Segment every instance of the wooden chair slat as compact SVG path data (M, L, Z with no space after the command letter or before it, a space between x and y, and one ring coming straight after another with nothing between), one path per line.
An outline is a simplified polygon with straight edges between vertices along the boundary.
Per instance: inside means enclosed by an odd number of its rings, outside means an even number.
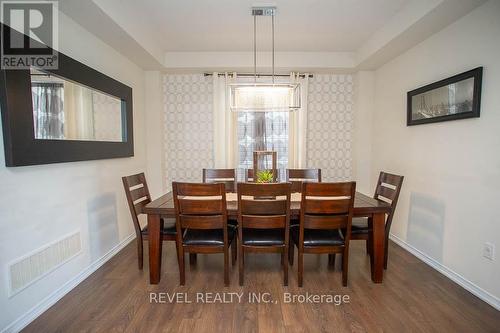
M271 200L241 200L241 208L242 214L249 215L274 215L283 214L283 212L286 212L287 200L275 200L269 199Z
M307 193L308 196L329 196L333 197L350 196L351 194L351 188L352 184L351 182L333 183L321 183L303 182L302 193ZM323 184L335 184L335 186L320 186Z
M286 224L286 215L265 215L261 216L253 215L242 215L242 228L266 229L270 229L285 228Z
M346 215L333 216L313 215L304 215L304 228L309 229L336 229L343 228L347 227L348 221L348 216Z
M305 214L345 214L349 212L349 208L351 203L351 199L349 197L348 199L328 200L317 200L307 199L303 208Z
M321 169L287 169L286 172L287 181L292 183L292 192L301 192L302 188L302 183L306 181L321 182Z
M319 182L321 182L321 169L287 169L287 181L300 180L305 180L307 179Z
M144 173L140 173L134 175L123 177L124 181L126 181L127 184L129 188L132 187L136 186L140 184L144 184L145 182L145 177Z
M133 202L134 202L139 199L144 197L148 197L149 199L149 193L147 192L145 187L143 186L144 187L140 187L133 190L130 190L130 195Z
M151 201L148 198L144 197L145 199L134 204L134 209L137 215L143 214L143 210L145 205L149 203Z
M235 169L203 169L203 175L205 179L222 178L230 178L235 179L236 175Z
M203 183L224 183L226 192L236 192L236 169L203 169L202 175L202 179Z
M181 215L179 216L182 229L183 228L206 229L220 229L224 228L224 217L221 215L202 216L196 215Z
M213 215L220 214L223 210L223 204L222 200L212 199L203 200L193 199L186 199L178 198L179 206L179 213L185 215Z
M401 177L403 176L400 176L388 173L382 172L381 173L379 178L379 182L381 182L389 184L396 186L401 182Z
M224 184L215 184L220 186L214 186L214 184L192 183L177 183L177 195L182 196L216 196L221 195L225 193Z
M393 201L397 193L395 192L397 191L388 187L383 186L379 186L377 189L377 193L376 194L377 196L381 196L390 200Z

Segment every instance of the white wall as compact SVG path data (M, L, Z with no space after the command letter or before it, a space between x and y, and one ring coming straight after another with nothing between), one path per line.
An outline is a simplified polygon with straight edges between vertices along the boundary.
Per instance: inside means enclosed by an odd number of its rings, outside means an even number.
M148 187L152 197L157 197L161 195L164 189L163 162L163 149L164 137L163 124L164 116L163 112L162 75L159 71L145 71L145 97L146 131L147 169L146 174L148 181Z
M374 83L375 76L373 71L359 71L354 77L355 92L354 93L354 106L355 104L353 131L353 179L357 181L356 189L363 193L370 194L374 191L371 187L372 161L372 127L373 129L372 119L374 111L373 108L375 88Z
M499 247L500 221L497 210L500 197L500 9L500 1L492 0L377 70L375 81L375 106L373 134L372 188L380 169L404 175L405 179L392 230L393 235L412 246L448 269L475 284L486 299L500 307L500 258L490 261L482 257L483 242L490 242ZM481 118L406 127L406 92L421 86L473 68L484 65Z
M144 72L131 62L69 19L61 13L59 22L60 41L59 45L62 52L132 87L133 89L135 157L127 158L12 168L5 167L2 137L0 140L0 181L2 187L0 197L0 332L11 324L10 329L17 329L29 316L30 310L49 296L64 288L64 284L78 276L114 247L134 233L120 178L123 175L145 170L146 162L144 119ZM83 253L11 298L8 298L7 267L8 263L75 230L81 230Z

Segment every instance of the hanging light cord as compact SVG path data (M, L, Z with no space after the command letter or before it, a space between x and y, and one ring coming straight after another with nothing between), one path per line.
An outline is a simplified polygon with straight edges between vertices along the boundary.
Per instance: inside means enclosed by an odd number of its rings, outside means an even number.
M256 64L257 60L256 49L256 15L254 15L254 83L258 82L257 81L257 73Z
M275 24L274 17L274 13L272 16L272 82L274 85L275 81L275 53L274 36Z

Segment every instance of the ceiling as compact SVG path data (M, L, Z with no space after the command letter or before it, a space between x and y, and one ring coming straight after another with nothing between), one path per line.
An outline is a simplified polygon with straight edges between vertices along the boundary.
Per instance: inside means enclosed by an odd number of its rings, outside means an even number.
M276 51L355 51L377 30L387 21L412 0L278 0L273 3L278 8L275 21ZM134 3L142 10L148 21L162 36L159 42L165 51L253 51L253 19L250 13L251 7L259 3L249 0L144 0L139 3L133 0L123 0L122 3L127 2ZM271 17L261 17L257 19L258 35L258 49L270 50Z
M59 2L59 9L66 15L144 69L174 71L216 71L247 70L253 63L253 18L250 13L252 6L272 5L277 7L275 36L276 68L284 72L295 70L316 72L323 71L344 71L373 70L451 24L487 0L276 0L272 3L262 3L245 0L65 0ZM270 17L258 17L257 50L258 65L264 69L271 67L271 51Z

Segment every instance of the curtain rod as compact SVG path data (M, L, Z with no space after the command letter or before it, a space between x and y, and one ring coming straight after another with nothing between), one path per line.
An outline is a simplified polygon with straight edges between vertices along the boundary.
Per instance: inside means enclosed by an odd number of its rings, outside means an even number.
M238 77L254 77L255 75L254 73L236 73ZM272 77L272 74L261 73L257 73L256 75L259 79L261 77ZM273 76L278 77L288 77L291 75L287 74L276 74ZM204 76L211 76L214 74L212 73L204 73ZM305 76L305 74L299 74L299 77L304 78ZM313 74L309 74L308 76L309 78L313 78L314 77ZM219 76L225 75L225 73L218 73Z

